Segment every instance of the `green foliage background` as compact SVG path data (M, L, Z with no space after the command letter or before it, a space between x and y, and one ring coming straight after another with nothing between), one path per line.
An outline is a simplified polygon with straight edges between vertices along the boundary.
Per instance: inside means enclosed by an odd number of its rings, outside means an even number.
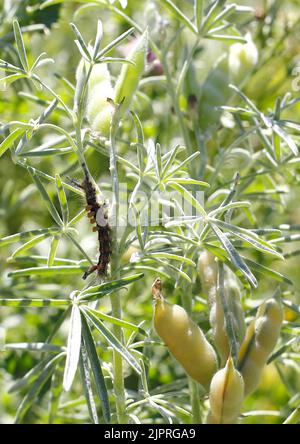
M238 112L220 117L213 106L246 107L245 102L228 87L228 71L216 63L220 56L226 55L232 41L201 39L186 74L178 100L184 123L195 147L200 140L205 147L208 166L201 178L193 170L194 178L208 182L211 186L205 193L205 208L216 209L232 185L235 174L238 170L243 181L238 200L251 202L248 212L237 212L232 223L247 229L281 227L285 242L277 242L287 260L282 261L251 248L244 250L251 260L285 275L293 284L282 283L285 298L294 303L294 310L286 310L281 345L299 334L300 291L299 266L299 156L288 158L289 151L285 141L281 142L282 156L280 165L271 166L266 155L256 155L263 149L261 140L255 136L236 144L236 139L247 126L247 117ZM158 30L161 25L168 38L177 34L166 59L172 78L177 79L196 37L173 16L163 2L129 0L124 10L117 1L111 6L96 1L93 7L83 7L86 2L64 1L40 10L41 1L0 1L0 58L19 65L12 29L13 18L17 18L21 27L29 27L23 34L29 62L45 51L56 63L39 68L39 76L68 103L72 102L73 93L60 78L64 77L73 84L80 55L74 43L74 34L69 24L74 21L87 42L94 41L98 19L102 21L104 30L103 47L131 26L119 11L131 18L144 30L148 24L151 37L158 46L162 37ZM130 249L121 257L122 264L137 272L144 271L145 277L119 292L125 320L137 325L144 321L143 327L154 342L139 348L137 358L146 357L149 390L153 395L160 394L171 405L165 404L167 413L151 405L135 412L141 422L164 423L171 419L175 422L192 422L188 385L184 372L159 342L152 330L152 313L151 284L159 273L164 281L164 294L171 302L181 304L185 293L193 296L193 316L205 331L209 331L207 310L195 267L182 268L191 277L191 284L181 279L175 269L154 261L146 263L150 268L144 269L128 262L134 250ZM252 6L255 13L235 15L233 21L241 35L250 32L258 50L259 58L254 70L247 72L239 87L265 116L275 107L276 99L290 93L295 102L283 112L284 119L296 122L289 134L299 146L300 114L298 92L293 89L298 74L300 41L300 4L298 0L284 1L271 0L239 3ZM45 342L62 312L54 307L0 307L0 342L3 349L0 353L0 423L13 423L18 406L28 390L28 384L11 393L8 389L44 357L42 352L4 348L4 344ZM299 347L297 341L265 369L259 388L243 403L244 423L282 423L300 404L300 388ZM9 149L0 159L0 238L19 232L52 226L53 221L27 169L15 162ZM14 245L0 245L0 298L68 298L72 291L83 288L82 269L75 274L59 274L48 277L7 275L13 271L39 265L37 257L48 257L50 239L46 239L20 257L10 258ZM150 138L160 143L164 154L183 141L173 103L158 63L157 68L149 66L143 80L154 77L152 82L142 82L131 107L142 121L146 144ZM7 122L35 120L41 113L45 103L28 99L28 93L44 100L53 100L47 92L34 89L32 82L22 79L0 93L0 143L8 134ZM62 394L54 423L88 422L89 418L81 383L78 374L70 392ZM82 176L73 151L62 155L27 157L26 163L52 176L58 172L66 183L68 176L81 180ZM108 153L103 147L87 149L86 157L91 173L104 192L111 188ZM243 302L248 318L254 314L252 308L276 290L279 282L252 269L260 284L256 290L243 289ZM49 380L30 407L23 421L29 423L48 422ZM136 165L136 149L131 143L137 139L131 118L126 118L123 123L117 152ZM92 258L97 254L97 248L85 217L75 226L79 233L78 242ZM103 339L96 334L112 405L114 404L110 374L111 351ZM83 257L73 244L64 239L60 243L57 253L58 258L80 261ZM136 394L142 386L136 375L125 366L125 383L129 399L139 400ZM41 131L29 141L27 151L33 150L55 136L51 132ZM71 218L83 209L83 198L67 190ZM66 320L51 344L66 346L69 324ZM57 109L51 116L51 122L72 131L64 113ZM189 17L193 16L193 1L176 1L176 5ZM128 171L122 165L119 169L119 182L127 180L132 191L135 184L128 176ZM57 194L52 183L43 182L54 203L59 206ZM109 314L110 306L107 298L102 298L96 308ZM114 50L114 56L123 57L127 47L125 43ZM236 148L243 148L244 153L228 154L226 150L233 143ZM120 73L120 64L114 64L110 67L114 79ZM183 253L195 261L201 249L190 253L183 248ZM198 158L193 164L197 171L202 170ZM179 155L181 162L191 153L187 152ZM190 100L197 97L196 111ZM200 128L201 136L197 141L196 128ZM243 177L252 175L254 180L248 182ZM234 244L243 250L243 242ZM214 75L218 77L218 84L214 85ZM271 234L267 240L277 237Z

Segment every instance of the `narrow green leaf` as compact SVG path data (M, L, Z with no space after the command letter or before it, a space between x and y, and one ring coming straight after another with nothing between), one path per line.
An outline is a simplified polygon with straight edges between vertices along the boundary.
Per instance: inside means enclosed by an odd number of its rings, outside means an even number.
M171 0L162 0L162 3L167 7L177 20L178 20L188 28L195 34L197 35L198 33L197 29L193 23L186 16Z
M7 149L8 149L12 146L16 139L23 135L25 131L25 129L23 128L17 128L9 134L9 135L0 145L0 157L5 153Z
M300 341L300 336L297 336L290 339L287 341L281 346L274 351L268 359L267 364L269 364L273 361L279 357L293 346L296 342Z
M63 218L63 223L65 224L68 222L69 218L69 211L68 204L65 192L60 176L57 173L56 175L56 186L60 204L62 214Z
M33 383L31 387L22 401L17 411L15 422L16 424L21 423L25 415L28 410L32 405L35 399L39 394L45 384L53 373L58 362L65 354L59 354L50 361L45 365L37 379Z
M63 381L63 387L65 391L69 391L73 382L77 370L78 364L80 351L81 337L81 319L80 310L77 304L74 303L72 307L68 339L67 348L67 354L65 367Z
M211 40L215 40L228 42L232 42L247 43L247 41L245 38L238 36L229 35L213 34L209 34L211 33L207 34L206 38Z
M203 25L201 30L203 34L207 33L211 27L215 20L215 19L226 2L226 0L215 0L212 4L203 21Z
M59 229L54 227L55 228L39 229L33 230L17 233L13 235L7 236L1 239L0 240L0 247L1 247L17 242L22 241L22 242L32 238L33 237L45 234L46 234L47 232L48 236L54 235L60 231Z
M195 16L198 33L200 33L201 28L202 28L203 10L203 6L204 1L202 0L194 0L194 6Z
M20 299L8 299L4 298L4 299L0 298L0 306L21 307L46 307L50 306L57 307L66 307L70 305L70 300L68 299L28 299L24 298Z
M91 287L87 289L82 291L79 296L80 300L84 299L85 300L95 300L109 293L113 292L122 287L124 287L144 277L143 273L133 275L110 282L103 283L99 285Z
M71 241L76 247L83 255L92 266L93 264L93 262L85 251L80 245L70 232L68 232L67 234L66 232L66 237L71 240ZM82 214L87 212L84 209ZM76 216L81 216L81 214L80 214Z
M12 84L16 81L23 78L26 78L27 76L26 74L22 74L16 73L18 74L14 74L1 78L0 81L0 91L5 91L8 87L8 86Z
M101 402L103 414L104 419L106 423L110 423L110 407L108 394L104 378L102 371L100 359L99 359L94 341L88 324L84 316L84 313L82 313L82 330L84 342L94 377L95 384L98 395Z
M203 207L189 191L177 182L169 181L167 185L176 190L182 195L184 200L191 204L198 212L200 214L196 217L206 218L208 216L207 215Z
M75 42L83 58L87 59L89 61L93 60L89 50L80 32L74 23L71 23L70 25L73 30L73 31L77 38L77 40L75 40Z
M177 255L175 254L164 252L149 252L145 254L145 257L161 258L164 259L179 261L179 262L188 264L194 267L196 267L196 265L194 261L186 257Z
M111 42L100 51L97 55L97 59L99 59L101 58L115 48L121 43L130 35L135 31L135 28L133 27L126 31Z
M283 423L284 424L299 424L300 422L300 407L297 407L286 419Z
M184 167L188 164L190 163L199 156L200 156L200 152L198 151L194 153L181 162L180 163L178 166L171 170L167 176L167 179L172 179L172 178L177 171L184 171ZM170 162L170 167L173 162L174 158L172 155L169 160L168 163ZM175 156L180 151L182 147L179 144L178 149L179 150L175 152L174 155ZM165 169L167 170L167 165L166 163Z
M246 263L254 270L262 274L279 282L284 282L290 285L293 285L293 282L285 276L280 273L252 260L249 259L242 256Z
M298 148L296 144L292 138L278 125L275 122L272 127L273 131L285 142L290 149L294 156L297 156L298 154Z
M25 47L23 40L21 30L18 21L15 19L13 22L13 26L15 39L17 47L19 58L23 68L27 73L29 70L29 66L26 52Z
M31 276L36 275L34 276L54 277L58 275L63 275L78 274L85 271L86 267L82 265L73 266L63 266L41 267L32 267L22 270L18 270L8 273L8 277L12 277Z
M86 316L90 323L94 325L95 328L104 336L107 341L128 363L136 372L139 376L141 373L140 365L134 357L109 330L104 325L96 316L89 312L83 309Z
M91 312L92 314L96 316L100 319L108 322L112 324L117 325L123 328L130 329L128 330L134 331L141 334L145 336L147 336L147 335L146 331L139 327L129 322L114 317L103 313L99 311L95 310L83 305L84 310Z
M30 240L15 250L12 254L10 259L14 259L16 256L20 255L26 251L39 243L50 236L49 232L47 232L45 233L40 235Z
M255 233L253 233L249 230L247 230L220 220L213 219L211 222L217 225L221 228L230 232L235 236L243 240L253 246L256 250L261 251L267 254L269 254L283 260L283 256L274 249L272 245L258 237Z
M93 393L91 380L89 364L88 360L87 353L83 340L82 340L81 344L80 353L79 365L81 377L82 385L83 385L84 393L88 408L91 421L95 424L99 424L98 414L97 413L97 409L94 398Z
M190 178L184 178L176 177L172 177L172 181L176 182L180 184L195 185L202 187L210 187L210 185L206 182Z
M51 355L41 360L24 375L23 377L19 379L9 388L8 393L12 393L17 391L25 387L29 390L29 387L39 376L44 367L54 358Z
M98 52L103 34L103 28L101 20L98 20L97 25L97 29L95 41L93 49L93 58L95 61Z
M47 263L48 267L51 267L54 263L55 257L59 243L60 239L60 237L56 236L54 236L51 241L50 247L49 250L48 260Z
M63 367L61 361L56 367L53 373L51 380L50 395L48 411L49 412L48 421L49 424L53 424L57 415L59 404L63 389L62 383L63 377Z
M40 351L47 352L55 352L55 353L64 351L63 347L51 344L47 344L43 342L32 343L26 342L22 342L24 343L9 343L4 345L3 350L12 350L33 351L42 352Z
M241 271L241 272L251 284L255 289L257 286L257 281L255 277L244 261L241 257L228 238L226 234L221 231L215 224L211 224L212 229L228 254L234 266Z
M47 207L49 212L56 223L60 226L62 225L62 221L54 205L41 181L34 171L30 166L28 170L32 177Z

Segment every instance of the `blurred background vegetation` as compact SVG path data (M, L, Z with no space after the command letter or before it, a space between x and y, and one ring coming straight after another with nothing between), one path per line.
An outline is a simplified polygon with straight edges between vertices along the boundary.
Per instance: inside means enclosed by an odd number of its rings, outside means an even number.
M0 58L18 65L12 26L13 19L17 18L22 29L30 63L43 51L56 62L39 70L41 78L67 102L72 100L73 91L62 78L73 84L80 55L75 45L70 22L75 22L87 41L94 40L98 18L102 21L104 29L103 46L128 29L129 25L122 12L133 19L143 29L148 25L152 39L158 44L161 38L159 27L163 25L166 33L176 33L180 25L160 2L129 0L125 10L117 1L109 7L102 2L89 7L82 2L64 1L40 10L40 0L2 0L0 4ZM237 17L236 26L243 36L249 31L258 50L258 63L248 76L247 68L242 83L244 92L264 114L274 108L277 97L290 93L292 99L297 99L300 73L300 0L238 1L238 4L253 6L255 12ZM188 128L192 133L194 125L198 126L204 135L208 164L204 179L209 182L228 145L233 141L232 128L242 124L242 120L215 111L215 106L240 104L228 88L228 68L216 64L219 58L227 54L232 42L204 39L199 44L187 74L179 102ZM9 150L0 160L0 238L19 232L51 226L52 221L26 169L13 162ZM255 227L278 227L282 224L294 226L291 234L296 234L300 227L299 157L293 165L284 165L272 175L261 175L244 191L241 198L251 200ZM299 347L293 350L298 357L288 356L266 367L259 387L244 403L243 412L254 411L242 420L246 423L281 423L300 402ZM30 250L31 259L11 258L12 245L0 247L0 297L67 297L75 288L82 288L81 274L45 278L23 277L8 277L9 271L36 265L35 256L47 257L50 241L46 239ZM142 122L146 140L151 138L168 150L182 140L171 100L162 81L143 82L132 106ZM60 310L55 308L4 308L0 309L0 343L41 342L46 340L60 315ZM16 412L27 387L11 392L7 390L40 361L42 353L7 349L0 353L0 423L12 423ZM36 91L28 80L21 80L0 92L0 138L7 137L6 122L18 120L26 122L39 116L49 95L43 91ZM145 350L150 359L149 388L155 392L171 391L182 387L180 399L175 398L179 406L190 410L186 378L183 371L164 347L156 345ZM125 319L136 324L145 321L144 328L150 331L152 324L151 284L160 270L147 270L144 280L137 282L121 293ZM300 305L299 241L296 235L295 240L284 245L285 263L256 251L251 252L252 259L285 275L294 284L283 286L292 302ZM226 158L207 197L213 206L215 191L228 187L235 172L255 174L265 166L262 160L250 166L260 141L252 140L248 155L237 152ZM53 177L58 172L64 179L68 176L80 178L75 155L69 151L62 155L27 158L26 162ZM75 380L72 392L62 394L56 423L87 422L87 413L79 380ZM193 291L195 317L201 326L208 330L207 315L203 305L200 281L194 272L192 286L185 290L177 286L173 275L165 278L165 293L170 301L180 303L180 292ZM87 159L91 172L103 190L110 188L108 157L99 150L88 149ZM194 40L188 29L177 38L167 61L173 74L178 72ZM28 412L25 421L29 423L47 422L48 382ZM245 304L247 310L274 292L277 282L259 274L259 286ZM81 245L94 257L97 253L97 248L86 220L82 219L77 225ZM134 161L129 143L135 138L129 118L123 125L124 142L119 144L120 154ZM79 261L83 258L70 242L61 241L56 257ZM164 75L162 64L155 60L148 64L144 79ZM142 422L166 422L157 411L150 408L139 414ZM39 132L30 142L30 150L52 140L52 134ZM83 201L71 192L68 199L72 217L82 209ZM300 101L287 109L284 117L297 122L300 118ZM69 326L65 321L53 343L65 346ZM285 321L299 328L299 314L286 308ZM51 120L69 131L64 113L57 110ZM137 388L137 378L129 372L125 382L129 393ZM175 2L187 15L192 16L192 0ZM110 362L110 352L104 345L101 354L103 362ZM192 101L194 97L204 108L196 116ZM124 56L128 50L125 43L116 50L117 56ZM47 190L56 203L57 199L54 186L47 184ZM179 412L176 421L189 422L189 418ZM109 303L102 298L100 309L109 310ZM120 66L110 65L113 76L118 74ZM124 264L129 261L131 251L123 259ZM215 90L214 75L219 79Z

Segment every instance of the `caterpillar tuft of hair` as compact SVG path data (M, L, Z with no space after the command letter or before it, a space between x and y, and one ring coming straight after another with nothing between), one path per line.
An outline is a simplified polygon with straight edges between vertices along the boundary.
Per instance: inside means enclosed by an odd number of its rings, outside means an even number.
M85 164L82 165L85 175L84 179L80 186L84 190L86 199L86 206L87 214L91 224L94 224L93 231L98 232L99 252L99 256L98 263L89 267L82 277L85 279L92 273L97 270L99 277L107 276L108 266L110 262L112 242L111 229L108 218L108 204L105 200L102 204L99 200L96 186L92 180Z

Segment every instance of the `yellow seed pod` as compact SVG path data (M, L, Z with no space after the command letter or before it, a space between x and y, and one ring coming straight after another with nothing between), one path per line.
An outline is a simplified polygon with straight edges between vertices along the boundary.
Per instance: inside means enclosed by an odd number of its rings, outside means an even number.
M231 356L227 361L226 366L215 374L212 379L209 393L210 411L208 415L207 422L209 424L231 424L236 423L238 416L240 412L244 397L244 382L240 373L235 368Z
M178 305L168 303L163 297L161 293L161 282L159 278L153 283L152 292L155 300L154 317L154 327L157 333L164 342L172 354L183 367L189 376L201 384L204 388L208 389L212 377L217 370L217 360L215 352L202 331L190 318L185 310Z
M269 356L276 344L279 337L283 318L283 311L280 299L274 297L264 302L259 308L255 318L248 327L245 338L241 346L238 357L238 368L244 378L245 386L245 395L251 393L257 386L259 382L263 368L266 363Z

